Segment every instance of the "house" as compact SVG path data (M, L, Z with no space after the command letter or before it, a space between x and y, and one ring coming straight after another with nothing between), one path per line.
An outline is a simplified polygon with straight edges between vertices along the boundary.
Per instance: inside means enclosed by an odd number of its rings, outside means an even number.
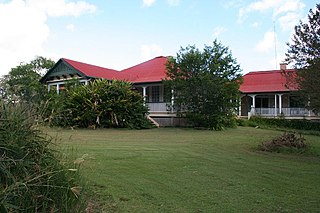
M67 81L73 79L79 79L79 83L86 84L94 79L101 78L111 80L125 80L131 82L134 86L143 96L149 108L151 113L168 113L168 112L164 98L164 90L162 81L166 76L166 66L167 58L162 56L150 60L126 69L118 71L84 63L68 59L62 58L58 61L52 69L51 69L42 77L41 82L45 83L48 87L48 91L55 90L59 93L60 91L64 90L64 86Z
M63 58L58 61L53 68L48 71L40 81L48 85L48 90L56 90L58 94L63 89L66 82L72 79L79 79L79 83L86 84L95 78L102 78L110 80L125 80L133 83L133 85L141 94L144 97L145 103L149 108L150 116L156 120L161 125L178 125L182 121L176 117L175 111L169 106L174 106L174 97L169 100L165 100L164 93L164 87L162 81L166 76L166 67L167 57L160 56L121 71L101 67L72 60ZM240 88L241 97L238 115L242 117L246 117L252 115L258 115L272 117L282 116L299 118L316 116L312 112L307 110L304 106L299 104L291 92L298 89L294 87L288 88L286 85L286 78L283 74L283 70L290 73L295 73L297 70L287 69L283 63L280 70L250 72L243 76L244 81Z
M293 69L287 69L285 64L280 64L280 70L259 71L255 72L250 72L243 76L243 84L240 86L241 98L239 110L239 116L245 116L257 115L265 117L274 117L283 116L289 118L314 118L315 114L311 111L307 110L305 106L300 102L293 92L298 90L297 86L293 85L287 86L287 76L294 77L297 71Z
M176 115L168 105L173 105L173 99L171 100L165 101L164 94L164 88L162 81L166 76L166 67L167 57L160 56L147 61L126 69L118 71L97 66L72 60L64 58L61 58L55 65L55 66L46 73L40 81L47 84L48 91L54 90L58 93L64 89L64 86L67 81L73 79L79 79L79 82L83 84L87 84L92 80L98 78L102 78L110 80L125 80L131 82L135 88L143 95L145 102L149 109L150 116L161 125L179 125L182 120L176 117Z

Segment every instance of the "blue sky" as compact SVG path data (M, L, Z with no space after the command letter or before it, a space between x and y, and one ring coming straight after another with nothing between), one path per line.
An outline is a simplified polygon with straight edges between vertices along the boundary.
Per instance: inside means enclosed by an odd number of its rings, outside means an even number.
M56 61L62 57L119 70L132 66L157 56L176 55L181 46L195 45L201 50L205 45L211 45L213 40L216 39L229 48L245 73L252 71L276 69L282 60L287 49L286 42L290 41L294 26L301 20L305 19L309 10L315 7L317 1L313 0L233 0L229 1L217 0L87 0L79 1L75 0L0 0L0 55L1 59L0 68L0 76L7 73L20 62L27 62L31 60L37 55L48 57Z

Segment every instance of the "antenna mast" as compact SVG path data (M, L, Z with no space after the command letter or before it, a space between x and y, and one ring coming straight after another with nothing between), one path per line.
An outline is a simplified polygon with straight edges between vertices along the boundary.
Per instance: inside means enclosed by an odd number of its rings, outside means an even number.
M274 33L274 40L275 54L275 64L276 64L275 68L276 70L278 65L277 58L277 45L276 34L275 21L273 21Z

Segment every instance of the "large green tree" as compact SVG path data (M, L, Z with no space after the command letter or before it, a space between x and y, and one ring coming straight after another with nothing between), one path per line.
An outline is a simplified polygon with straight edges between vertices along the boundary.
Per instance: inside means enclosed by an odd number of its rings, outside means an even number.
M173 91L175 109L176 108L180 116L188 118L192 125L198 127L204 127L219 130L226 126L234 126L235 110L239 93L239 86L241 82L241 70L239 65L229 50L229 48L224 46L219 42L216 39L211 46L207 46L201 51L194 46L189 46L180 49L176 56L169 58L167 65L167 78L165 81L167 92Z
M16 67L11 69L11 71L6 75L2 77L1 82L1 92L2 98L11 101L22 101L32 103L39 103L43 98L46 93L44 93L45 86L39 82L40 79L44 71L48 70L54 66L55 62L51 60L41 56L37 56L36 58L28 63L21 63Z
M296 77L289 80L289 84L294 84L299 88L299 93L306 103L308 103L309 108L315 112L320 112L320 44L320 4L317 4L314 10L310 10L308 16L307 20L304 22L300 21L299 25L295 26L294 33L291 42L287 44L288 46L288 50L286 54L286 61L294 65L294 67L299 71Z

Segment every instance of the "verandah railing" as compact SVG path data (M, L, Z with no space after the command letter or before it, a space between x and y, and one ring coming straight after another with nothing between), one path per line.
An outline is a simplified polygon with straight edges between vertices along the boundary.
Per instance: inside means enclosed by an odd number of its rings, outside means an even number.
M315 116L315 113L306 109L307 108L282 108L281 110L281 114L279 108L275 109L276 108L255 108L255 114L263 116L279 116L282 114L285 116L297 117L310 116ZM154 113L158 113L171 112L170 103L164 102L158 102L156 103L152 102L148 102L145 104L149 107L149 112ZM276 112L275 114L275 110L277 110Z
M147 102L146 105L148 106L149 110L149 112L167 112L171 109L168 109L168 104L170 103L162 102L155 103Z
M255 108L255 112L257 115L266 116L273 116L278 115L278 116L282 114L286 116L315 116L315 114L311 111L310 111L305 108L282 108L281 110L281 114L279 108L275 109L276 108Z

